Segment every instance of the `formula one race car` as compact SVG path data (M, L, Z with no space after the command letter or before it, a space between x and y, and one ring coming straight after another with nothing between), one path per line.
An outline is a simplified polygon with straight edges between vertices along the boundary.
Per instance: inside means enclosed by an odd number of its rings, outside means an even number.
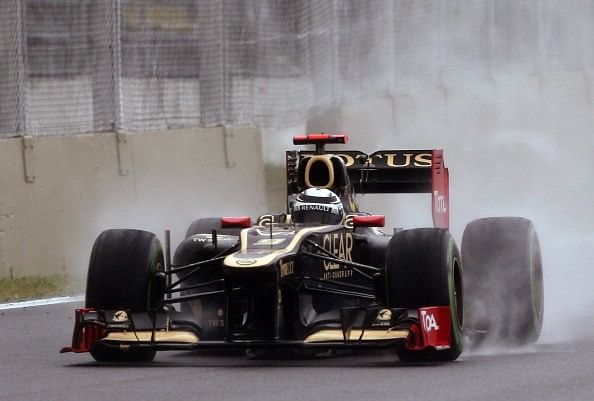
M85 308L77 310L72 346L61 352L89 352L98 361L148 361L160 350L240 349L252 352L282 351L313 354L335 349L379 348L395 350L402 361L452 361L460 356L466 336L474 343L491 339L522 345L536 340L541 331L543 312L542 267L538 239L531 223L524 218L489 218L471 222L464 233L461 256L449 230L449 176L441 150L381 150L370 155L357 151L325 152L326 143L347 143L344 135L312 134L293 138L296 145L315 145L315 150L286 152L287 190L287 213L262 215L253 226L250 217L203 218L192 222L183 241L170 259L168 230L164 250L154 234L138 230L105 230L96 240L90 259ZM395 231L392 235L381 232L385 216L359 212L354 193L403 193L407 192L431 194L434 227Z

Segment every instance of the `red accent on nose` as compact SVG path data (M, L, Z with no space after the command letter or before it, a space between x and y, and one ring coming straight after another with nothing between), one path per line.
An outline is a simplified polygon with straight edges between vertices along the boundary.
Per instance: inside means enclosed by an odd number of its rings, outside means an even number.
M240 216L238 217L222 217L221 224L222 228L247 228L251 227L251 216Z

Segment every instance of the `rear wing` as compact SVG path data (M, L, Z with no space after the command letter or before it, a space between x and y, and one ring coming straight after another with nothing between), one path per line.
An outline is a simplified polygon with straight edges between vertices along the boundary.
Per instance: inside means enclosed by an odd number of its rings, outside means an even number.
M432 150L381 150L369 155L359 151L326 151L327 155L338 156L344 163L352 191L359 194L374 193L430 193L432 197L432 210L434 226L447 229L449 225L449 173L443 159L443 150L439 149ZM288 194L295 194L306 188L299 188L298 172L300 164L317 154L312 151L287 151L286 156Z

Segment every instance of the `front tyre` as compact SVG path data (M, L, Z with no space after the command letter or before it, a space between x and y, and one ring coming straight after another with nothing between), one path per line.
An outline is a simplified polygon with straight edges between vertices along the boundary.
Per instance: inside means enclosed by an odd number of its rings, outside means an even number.
M413 351L403 347L397 350L399 358L404 361L451 361L457 359L463 350L463 334L464 323L462 266L458 249L453 238L449 232L443 229L423 228L403 231L394 234L388 245L386 257L386 294L388 307L401 307L412 309L429 306L448 306L451 312L451 348L444 350Z
M112 310L125 309L134 312L143 312L155 307L158 301L155 292L155 274L158 270L162 270L164 265L163 250L157 237L152 233L140 230L122 229L113 229L102 232L95 242L91 255L88 273L85 306L101 310ZM101 344L97 344L90 349L91 355L99 362L128 362L149 361L153 359L156 351L130 348L126 351L115 349Z

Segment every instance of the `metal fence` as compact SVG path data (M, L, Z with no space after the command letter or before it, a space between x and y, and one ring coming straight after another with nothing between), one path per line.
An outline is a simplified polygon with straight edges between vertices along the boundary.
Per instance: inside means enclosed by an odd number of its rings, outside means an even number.
M542 0L499 1L495 0L426 1L408 0L316 0L159 0L4 0L0 2L0 136L66 134L118 129L138 131L248 123L270 128L301 122L322 109L373 97L389 97L427 86L453 85L459 78L489 79L503 71L511 70L526 74L544 75L557 70L593 69L594 2L587 0L550 1Z

